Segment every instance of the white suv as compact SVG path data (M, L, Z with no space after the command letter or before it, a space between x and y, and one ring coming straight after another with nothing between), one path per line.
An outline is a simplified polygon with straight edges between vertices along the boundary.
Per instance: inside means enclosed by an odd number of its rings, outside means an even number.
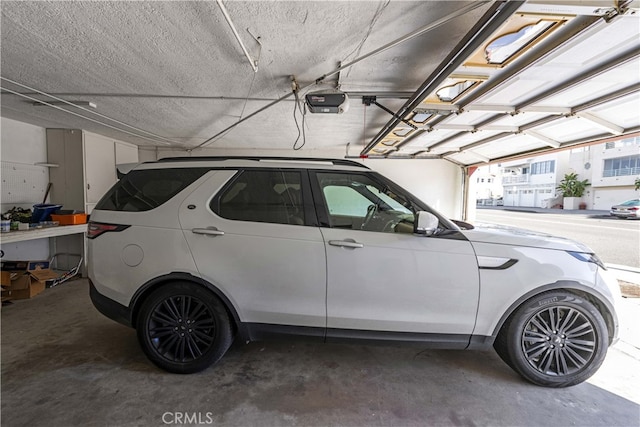
M275 335L304 336L324 341L365 339L418 343L428 348L488 349L493 346L505 362L525 378L539 385L561 387L581 383L599 369L608 348L617 338L618 322L613 306L620 295L618 286L589 248L573 241L516 230L462 229L389 180L361 164L345 160L270 158L200 158L171 158L140 165L123 177L100 201L91 215L88 238L91 299L99 311L112 319L136 328L142 349L153 363L170 372L191 373L204 369L220 359L236 336L248 342Z

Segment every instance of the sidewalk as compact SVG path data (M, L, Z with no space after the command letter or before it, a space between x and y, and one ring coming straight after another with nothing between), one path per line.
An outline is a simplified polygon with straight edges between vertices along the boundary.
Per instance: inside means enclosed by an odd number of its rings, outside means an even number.
M640 269L634 267L611 264L604 264L617 280L622 281L640 286Z
M526 207L500 206L486 206L478 205L475 207L479 210L499 210L517 212L519 212L549 214L576 215L580 215L597 218L617 220L617 218L611 216L608 210L569 210L550 208Z

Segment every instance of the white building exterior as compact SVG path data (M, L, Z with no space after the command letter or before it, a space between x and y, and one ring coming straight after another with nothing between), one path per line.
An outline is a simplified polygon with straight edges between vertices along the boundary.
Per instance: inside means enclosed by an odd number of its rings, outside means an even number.
M502 175L501 167L497 165L488 165L490 166L480 168L472 175L471 180L474 181L474 189L476 197L476 203L484 205L492 205L498 201L496 200L503 196Z
M634 189L634 182L640 175L640 137L634 137L612 142L579 149L571 150L570 161L570 166L582 179L587 178L592 185L588 188L588 192L583 199L588 209L607 210L612 206L627 200L640 197L640 193Z
M505 206L537 207L552 208L562 204L562 198L556 188L566 173L575 172L580 180L588 179L590 183L582 199L587 209L608 210L611 206L627 200L640 197L640 192L634 189L635 180L640 176L640 137L631 137L623 140L542 155L523 160L502 163L500 173L488 168L480 168L473 176L476 180L476 194L478 199L484 199L488 191L485 187L489 184L480 182L492 175L498 177L502 172L503 202Z
M550 200L556 197L556 187L562 178L569 165L569 151L561 152L537 156L524 160L502 163L503 202L505 206L544 207L554 207Z

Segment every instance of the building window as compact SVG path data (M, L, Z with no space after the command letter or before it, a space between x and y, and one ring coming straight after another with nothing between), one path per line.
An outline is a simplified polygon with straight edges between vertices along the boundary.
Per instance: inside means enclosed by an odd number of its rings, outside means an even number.
M555 170L555 160L551 160L547 161L539 162L531 164L531 174L533 175L538 174L542 174L553 173Z
M640 136L635 136L637 137L628 138L616 141L611 142L607 142L605 145L605 149L610 149L628 147L636 145L640 145Z
M628 156L611 159L606 159L604 163L603 177L625 176L632 175L636 175L640 174L640 155L636 155L634 156Z

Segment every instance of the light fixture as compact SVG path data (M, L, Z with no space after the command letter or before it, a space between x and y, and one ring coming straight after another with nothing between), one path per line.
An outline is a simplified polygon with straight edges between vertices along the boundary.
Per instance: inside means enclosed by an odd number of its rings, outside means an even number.
M63 105L71 105L75 106L84 107L97 108L97 103L90 101L36 101L32 103L35 106Z

